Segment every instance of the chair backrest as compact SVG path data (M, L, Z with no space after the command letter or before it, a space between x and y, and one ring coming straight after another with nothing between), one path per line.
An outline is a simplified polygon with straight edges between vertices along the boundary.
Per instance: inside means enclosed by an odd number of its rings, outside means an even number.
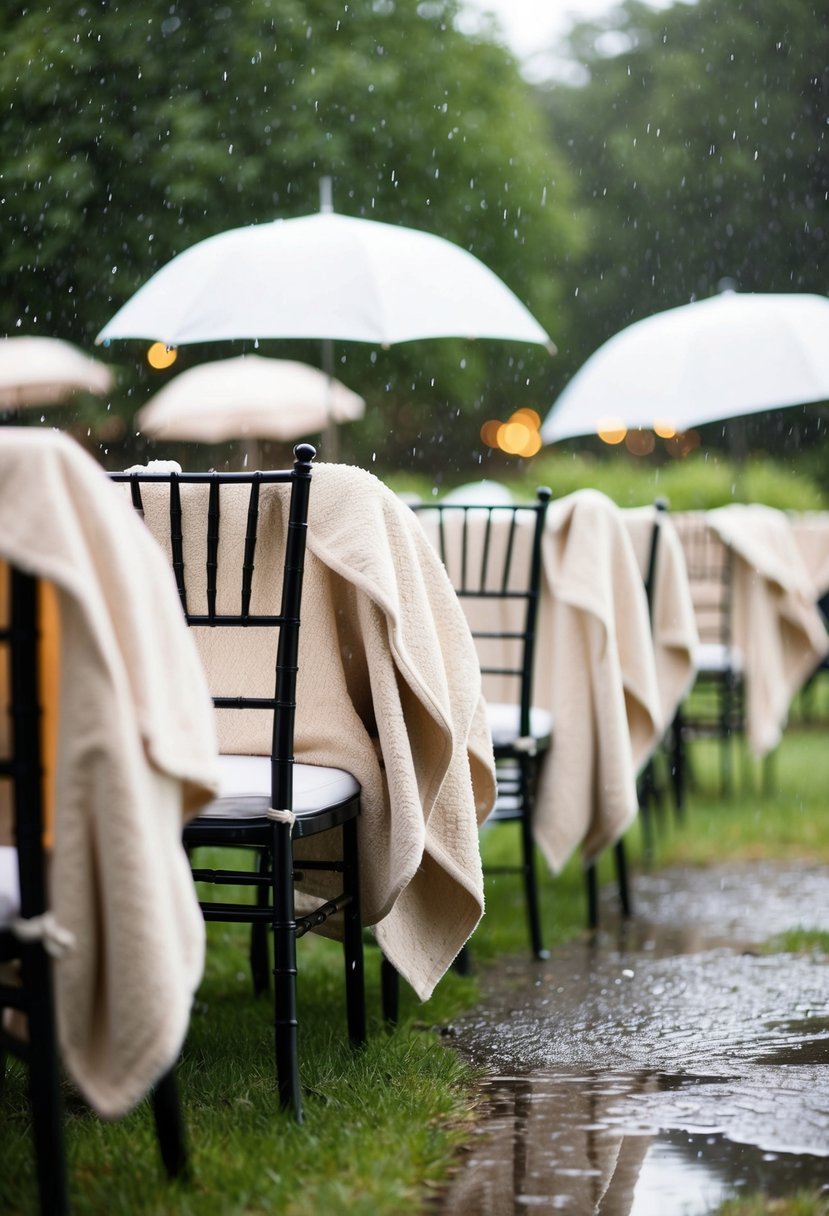
M38 580L13 566L7 570L7 600L0 618L0 640L5 660L2 665L8 675L6 694L10 726L8 744L0 761L0 778L10 790L11 822L14 843L16 847L19 885L19 915L28 918L41 915L46 909L43 837L44 818L41 725L38 630Z
M412 507L439 553L469 623L478 653L485 692L489 700L520 706L520 734L530 735L530 711L532 704L532 683L542 568L542 540L551 490L542 486L531 504L459 502L418 503Z
M653 628L656 591L656 575L662 520L668 508L667 500L663 498L657 498L654 503L654 515L646 568L644 574L644 582L650 622Z
M733 552L709 525L704 510L672 513L672 519L682 545L700 641L704 644L730 645L733 581Z
M216 710L250 710L271 713L272 806L290 809L293 804L293 759L300 620L312 462L316 454L312 445L300 444L294 449L295 463L288 469L244 473L131 471L110 474L114 482L128 483L132 501L170 557L185 618L194 629L234 629L250 635L262 628L278 635L273 683L265 695L252 695L241 675L234 691L211 689ZM286 511L279 504L277 513L285 528L276 564L273 559L273 535L264 536L263 515L273 524L274 516L270 486L282 505L286 496L278 487L288 487ZM267 611L257 607L263 580L253 577L258 562L269 580ZM230 520L234 535L224 535L222 520Z

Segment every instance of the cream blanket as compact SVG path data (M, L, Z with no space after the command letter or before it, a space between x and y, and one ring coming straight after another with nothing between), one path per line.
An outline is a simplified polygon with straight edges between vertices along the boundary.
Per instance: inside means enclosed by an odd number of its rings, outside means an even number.
M784 512L756 504L735 504L708 512L707 522L734 552L733 640L743 653L745 665L747 734L750 750L760 758L779 744L792 698L829 650L829 639L816 604L817 591L799 553L788 516Z
M647 576L654 522L659 526L651 615L652 634L662 716L663 731L670 725L679 706L692 687L696 676L694 653L699 641L692 596L681 541L669 515L651 506L622 510L623 520L631 538L642 578Z
M820 598L829 593L829 511L815 512L790 513L789 517L798 550Z
M493 806L495 790L492 750L481 694L479 668L468 626L446 575L412 512L373 475L355 467L319 464L312 474L297 695L296 754L305 763L338 766L351 772L362 785L360 836L363 919L373 927L383 951L422 999L427 998L477 924L484 906L477 828ZM273 630L195 629L213 694L271 695L275 654ZM255 613L276 610L281 583L279 566L286 513L286 487L270 486L260 491L260 542L257 547L251 608ZM220 533L218 607L238 605L248 488L223 490ZM183 526L190 609L204 602L204 486L182 485ZM261 712L219 711L220 749L237 754L269 754L270 715ZM169 527L157 494L147 485L143 493L146 523L161 540ZM306 871L309 892L320 897L328 892L325 880ZM316 850L313 838L296 846L299 857ZM331 847L320 839L321 854Z
M52 582L57 587L61 634L60 712L51 903L57 922L75 936L75 947L55 965L57 1021L63 1060L82 1093L103 1116L118 1116L133 1106L177 1057L188 1026L192 996L203 972L204 928L181 839L182 821L213 796L217 787L215 728L203 672L181 613L169 565L103 471L72 440L54 431L0 428L0 553L7 561Z
M544 577L540 611L534 700L554 714L554 743L542 770L535 819L535 836L554 872L558 872L579 845L586 865L621 837L638 813L636 775L662 737L663 718L643 580L621 512L608 497L587 489L553 502L548 511L543 547Z

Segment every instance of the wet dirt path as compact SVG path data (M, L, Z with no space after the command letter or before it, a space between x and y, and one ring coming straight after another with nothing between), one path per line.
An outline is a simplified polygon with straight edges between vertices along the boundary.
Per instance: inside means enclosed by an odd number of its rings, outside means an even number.
M504 1216L508 1213L600 1213L604 1216L693 1216L714 1211L724 1197L759 1190L776 1197L805 1188L829 1190L829 963L824 957L758 953L758 947L775 934L797 927L829 931L829 869L754 863L736 867L661 872L636 878L636 917L625 925L614 924L611 908L603 908L604 930L555 952L547 964L511 958L484 973L484 1005L452 1028L460 1051L488 1071L480 1092L486 1116L439 1211L450 1216Z

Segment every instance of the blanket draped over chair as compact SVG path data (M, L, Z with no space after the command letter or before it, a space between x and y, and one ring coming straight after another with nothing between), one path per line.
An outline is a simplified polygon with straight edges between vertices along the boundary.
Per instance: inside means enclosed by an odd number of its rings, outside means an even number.
M204 926L181 841L182 822L218 791L215 726L204 674L183 618L169 565L133 511L92 458L65 435L32 427L0 430L0 557L55 585L60 615L60 698L53 855L51 859L51 907L59 925L74 936L74 947L54 964L58 1029L64 1063L84 1096L102 1115L116 1117L132 1107L176 1060L189 1023L192 997L203 971Z
M643 580L621 512L609 498L595 490L583 490L550 504L542 549L544 573L539 616L534 699L553 713L555 741L541 773L535 819L535 837L553 871L558 872L578 846L587 865L622 836L638 814L636 775L660 740L664 726Z
M337 766L352 772L362 786L360 837L363 916L389 959L422 999L427 998L477 924L485 906L477 828L492 808L495 795L494 765L474 642L446 573L410 509L371 474L354 466L316 464L311 485L297 694L296 755L303 763ZM223 695L244 684L252 696L268 695L276 653L272 630L193 628L213 695ZM263 613L278 605L286 497L280 486L261 486L259 506L260 538L255 555L251 611ZM217 609L239 590L247 508L247 487L223 495L219 543ZM188 573L190 611L207 601L203 527L187 526L206 511L206 488L181 484L184 558ZM271 715L257 711L217 711L221 751L239 754L270 754ZM144 486L145 522L160 539L168 529L161 498ZM302 879L305 893L319 900L329 894L325 876L308 870ZM315 850L314 840L296 842L298 865Z
M621 516L631 538L642 577L646 579L654 526L659 528L651 617L652 639L664 729L673 721L677 709L692 687L696 677L694 653L699 641L691 591L681 542L669 514L657 511L654 505L624 509Z
M818 591L800 555L790 519L784 512L759 504L734 504L708 512L706 521L735 553L733 604L733 638L745 658L747 731L749 747L755 756L762 757L779 745L792 698L829 650L829 638L817 606Z

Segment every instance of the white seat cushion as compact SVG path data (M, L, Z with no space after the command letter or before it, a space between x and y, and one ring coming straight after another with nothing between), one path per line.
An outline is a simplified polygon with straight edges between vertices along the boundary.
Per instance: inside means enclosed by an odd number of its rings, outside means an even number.
M220 755L219 760L220 792L218 797L199 812L199 817L255 818L264 816L271 805L271 765L269 756ZM351 774L341 769L295 763L293 773L293 813L298 816L339 804L360 792L360 785Z
M19 913L20 907L19 880L17 851L14 847L2 846L0 850L0 928L6 927Z
M693 650L693 659L698 672L716 674L724 673L729 670L739 673L743 671L743 658L739 648L716 643L701 643Z
M487 718L494 746L507 746L515 742L519 735L519 721L520 711L519 706L507 703L487 703ZM553 726L552 715L547 711L538 707L532 707L530 714L530 726L532 737L538 741L551 737Z

